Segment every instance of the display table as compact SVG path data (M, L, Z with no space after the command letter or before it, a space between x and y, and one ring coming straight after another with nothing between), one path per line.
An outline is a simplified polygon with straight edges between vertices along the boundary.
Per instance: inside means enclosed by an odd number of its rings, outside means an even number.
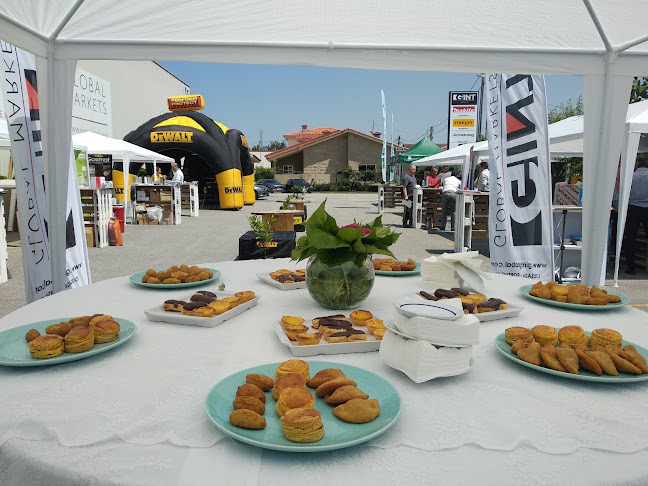
M259 282L254 274L284 268L301 268L306 263L283 260L201 263L222 272L219 282L199 288L213 291L222 281L228 291L253 290L261 297L257 306L215 328L192 327L147 321L142 311L171 298L186 298L198 289L160 291L133 286L125 276L60 293L25 306L0 320L0 331L43 319L103 312L131 320L139 327L129 343L100 355L57 366L0 369L2 387L0 409L0 482L3 486L33 484L61 485L112 484L128 485L285 484L329 485L337 483L389 485L450 484L473 485L572 484L648 484L648 469L644 463L648 449L648 383L608 385L573 381L527 369L499 355L492 341L509 326L581 324L585 330L610 326L622 332L625 339L644 346L648 345L648 315L629 307L608 312L577 312L541 305L522 298L517 289L530 280L496 275L487 285L486 293L525 307L518 318L481 323L480 344L473 349L472 369L464 375L417 384L383 363L376 352L311 357L311 361L331 361L363 367L389 380L401 394L402 412L392 429L367 443L337 451L308 454L274 452L244 445L223 436L209 420L205 411L205 396L217 382L235 372L261 364L285 361L293 357L275 336L271 323L287 313L307 318L334 313L317 307L306 289L283 291ZM420 276L396 279L378 276L371 294L361 307L389 319L395 296L422 289ZM274 413L272 402L265 414Z
M181 196L181 207L184 212L184 210L188 211L190 217L199 217L199 206L198 185L192 183L180 184Z
M270 229L273 231L289 232L295 230L295 225L294 220L295 216L302 216L304 212L297 210L283 210L264 210L252 211L251 214L256 215L261 215L263 223L269 222L271 218L275 218L276 220Z
M92 246L101 248L109 246L109 235L108 228L110 219L113 215L112 197L113 193L113 188L94 188L80 187L80 197L84 221L85 229L88 234L88 246Z
M162 220L162 224L176 225L181 223L181 192L179 184L157 185L159 184L132 184L131 187L135 194L135 202L132 206L134 211L133 218L133 222L139 223L137 215L137 206L152 206L156 205L161 207L163 212Z

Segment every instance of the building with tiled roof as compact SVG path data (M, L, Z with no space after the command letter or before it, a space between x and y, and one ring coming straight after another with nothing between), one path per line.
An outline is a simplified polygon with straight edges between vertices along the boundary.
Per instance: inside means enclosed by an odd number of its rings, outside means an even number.
M284 135L288 147L295 145L302 142L313 140L325 135L329 135L340 130L327 127L321 127L309 129L307 124L301 124L302 129L296 132L292 132Z
M382 140L377 133L373 135L361 132L351 128L347 128L343 130L327 129L331 131L316 138L310 138L265 155L267 159L271 161L276 177L281 183L291 178L302 178L309 182L324 183L337 182L337 171L348 167L361 171L371 171L380 170L381 166ZM387 142L387 157L389 158L391 144Z

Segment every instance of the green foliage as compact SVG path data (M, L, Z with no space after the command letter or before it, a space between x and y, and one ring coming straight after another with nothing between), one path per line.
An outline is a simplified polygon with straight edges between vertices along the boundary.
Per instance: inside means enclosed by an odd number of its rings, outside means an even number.
M145 166L143 165L142 165L139 170L137 174L138 177L148 177L147 171Z
M274 239L274 233L271 229L276 221L276 217L272 217L265 223L263 223L261 218L257 215L253 215L248 218L250 226L253 231L258 242L261 242L261 248L264 255L265 256L267 252L267 244Z
M633 103L648 99L648 77L635 77L632 86L630 99L630 103Z
M254 174L254 179L255 181L263 179L274 179L274 174L271 168L256 167Z
M272 141L267 144L262 146L258 144L254 145L251 149L253 151L275 151L287 147L287 143L284 141Z
M574 105L571 98L566 101L562 102L557 106L551 109L548 113L548 119L549 125L563 119L578 115L583 115L583 100L581 95L577 99Z

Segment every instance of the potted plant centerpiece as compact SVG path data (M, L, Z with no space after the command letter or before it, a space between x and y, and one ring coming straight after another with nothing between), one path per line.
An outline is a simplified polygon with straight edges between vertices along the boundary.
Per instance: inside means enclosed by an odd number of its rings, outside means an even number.
M325 211L325 200L305 223L306 235L300 238L291 258L298 261L309 259L306 269L306 283L310 294L317 303L326 308L333 309L350 309L358 306L369 294L373 286L375 275L372 259L373 254L393 255L389 248L398 238L400 234L393 232L390 227L384 227L380 216L368 224L351 224L339 227L335 219Z

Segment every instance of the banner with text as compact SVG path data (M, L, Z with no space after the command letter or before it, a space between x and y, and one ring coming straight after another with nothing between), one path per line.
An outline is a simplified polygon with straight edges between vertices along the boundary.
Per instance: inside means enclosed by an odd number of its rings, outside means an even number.
M491 185L489 200L489 243L492 272L549 281L554 280L553 261L553 233L551 199L551 183L546 96L544 76L489 74L487 80L489 163Z
M112 138L112 111L110 83L95 75L77 67L75 75L73 94L72 123L72 135L88 131Z
M48 219L38 96L38 87L35 56L0 40L0 51L2 55L3 78L1 85L9 131L16 183L18 212L27 301L31 302L52 294L51 257L48 236ZM70 177L68 187L66 230L66 258L67 288L77 287L89 283L90 278L78 183L75 177ZM71 150L69 162L71 174L76 174L76 164Z
M473 91L463 92L452 91L449 95L449 108L448 145L448 149L469 143L473 143L477 141L478 98L478 92Z
M382 179L383 183L387 183L386 159L387 155L387 151L386 138L387 136L386 107L384 91L381 89L382 110L383 116L383 142L381 156L381 171Z

